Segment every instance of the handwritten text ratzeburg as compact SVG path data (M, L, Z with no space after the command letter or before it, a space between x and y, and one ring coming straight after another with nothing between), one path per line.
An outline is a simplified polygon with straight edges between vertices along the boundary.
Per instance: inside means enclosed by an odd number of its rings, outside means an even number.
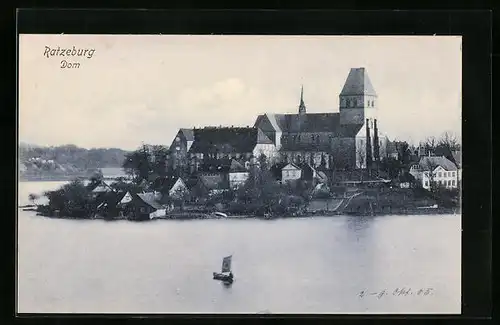
M60 68L63 69L68 68L72 69L76 68L80 68L80 62L74 61L73 58L78 57L86 58L87 59L91 59L95 53L95 49L91 48L92 49L86 48L77 48L73 45L72 48L62 48L58 46L57 48L53 48L46 46L43 54L46 58L55 57L53 56L60 57L70 57L73 59L62 59L60 62Z

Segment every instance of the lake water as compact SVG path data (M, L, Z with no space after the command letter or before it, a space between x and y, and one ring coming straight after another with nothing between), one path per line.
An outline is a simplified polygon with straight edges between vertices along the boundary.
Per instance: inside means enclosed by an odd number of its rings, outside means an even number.
M125 172L122 168L108 167L104 168L101 168L101 171L105 177L114 178L122 177L126 177L127 176Z
M40 217L31 212L18 211L18 313L256 313L265 311L273 313L461 313L461 222L460 215L359 217L323 217L267 221L250 219L232 220L157 221L138 223L124 221L108 222L97 220L63 220ZM212 279L212 272L220 270L222 256L232 254L235 281L230 288ZM56 188L65 182L20 182L19 187L19 204L28 204L27 194ZM393 289L410 287L413 293L406 296L393 296ZM430 296L417 295L418 289L433 288ZM378 298L370 293L379 293L385 289L389 293ZM364 289L368 295L359 297Z

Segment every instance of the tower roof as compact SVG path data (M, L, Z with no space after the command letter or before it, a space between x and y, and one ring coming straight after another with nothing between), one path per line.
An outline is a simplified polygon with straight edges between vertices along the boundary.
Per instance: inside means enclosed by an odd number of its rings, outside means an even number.
M371 95L375 96L377 95L372 85L365 68L361 67L362 68L351 68L348 76L340 95Z
M299 113L306 113L306 108L303 98L303 86L302 84L301 89L300 101L299 108Z

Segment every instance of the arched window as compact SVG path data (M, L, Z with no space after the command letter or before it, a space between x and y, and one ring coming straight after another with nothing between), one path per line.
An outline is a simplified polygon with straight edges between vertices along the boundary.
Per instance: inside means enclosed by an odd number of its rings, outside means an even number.
M374 105L374 101L372 99L371 104L372 108Z

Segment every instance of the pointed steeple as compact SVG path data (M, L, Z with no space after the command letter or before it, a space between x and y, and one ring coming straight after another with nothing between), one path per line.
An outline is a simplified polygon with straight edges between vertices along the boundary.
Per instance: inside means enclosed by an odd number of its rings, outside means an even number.
M301 87L301 92L299 108L299 114L305 114L306 112L306 108L303 98L303 84Z

